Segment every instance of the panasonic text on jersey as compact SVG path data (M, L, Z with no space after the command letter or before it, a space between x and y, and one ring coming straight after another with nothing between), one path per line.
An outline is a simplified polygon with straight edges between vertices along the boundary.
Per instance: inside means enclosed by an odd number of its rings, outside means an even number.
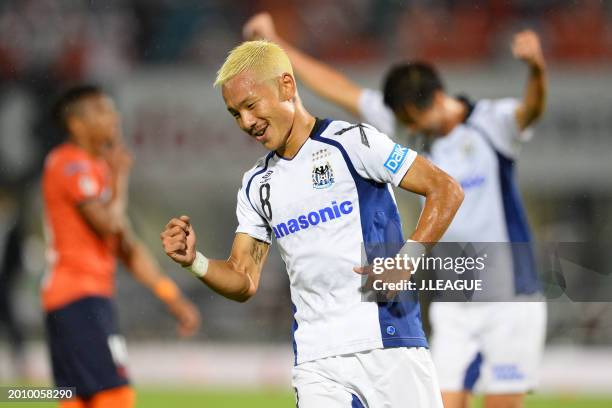
M344 201L339 204L335 201L332 201L331 206L324 207L318 210L309 212L309 213L300 215L285 222L279 223L272 228L276 238L277 239L317 225L321 223L325 223L327 222L351 213L353 210L353 205L351 201Z

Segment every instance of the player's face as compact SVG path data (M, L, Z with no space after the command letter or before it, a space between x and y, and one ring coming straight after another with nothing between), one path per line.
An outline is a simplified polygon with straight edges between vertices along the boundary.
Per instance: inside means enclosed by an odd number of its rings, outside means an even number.
M433 99L432 103L427 108L421 109L411 105L407 106L402 113L398 115L399 120L413 132L423 134L430 137L438 137L444 135L444 131L443 98L436 95Z
M100 154L105 150L109 149L121 141L121 134L120 117L112 100L107 95L96 95L87 98L81 102L80 111L78 118L80 128L86 135L96 153Z
M295 94L295 84L292 77L286 74L278 78L265 81L260 81L251 73L247 71L236 76L225 83L222 88L222 94L228 110L234 117L239 127L248 134L259 142L267 149L273 151L278 149L285 144L293 123L295 112L295 105L293 101Z

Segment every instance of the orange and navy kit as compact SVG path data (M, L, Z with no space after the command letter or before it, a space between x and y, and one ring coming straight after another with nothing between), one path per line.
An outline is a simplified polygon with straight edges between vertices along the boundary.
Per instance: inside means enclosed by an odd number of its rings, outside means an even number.
M116 312L112 299L114 293L116 260L119 242L116 236L99 236L81 214L80 206L91 200L107 201L111 199L110 171L105 161L92 156L86 151L71 143L64 143L50 152L45 163L42 185L45 213L45 231L47 239L47 256L48 268L42 283L41 294L54 379L57 387L76 387L76 395L81 399L87 401L107 390L124 389L127 384L125 343L119 332Z
M90 200L110 200L112 193L110 187L110 172L105 161L93 157L84 150L73 144L65 143L52 151L46 159L42 183L45 211L48 269L42 285L42 296L43 308L47 311L57 309L83 297L92 296L112 297L114 290L114 277L116 262L117 239L113 237L101 237L90 227L85 219L80 213L79 206Z

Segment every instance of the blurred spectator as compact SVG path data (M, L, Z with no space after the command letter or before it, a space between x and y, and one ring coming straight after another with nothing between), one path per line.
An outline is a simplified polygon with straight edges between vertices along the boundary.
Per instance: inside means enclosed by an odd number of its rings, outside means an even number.
M610 28L609 18L605 13L603 2L598 0L584 0L579 2L566 4L558 10L545 16L550 33L551 45L550 51L552 56L560 61L574 63L596 63L612 56L611 38L612 32Z
M495 39L521 22L546 23L549 27L553 59L594 62L612 57L610 34L610 6L599 0L544 0L536 2L523 0L437 0L433 1L367 0L349 0L341 2L311 1L306 8L302 2L269 0L224 2L220 0L203 1L132 0L85 3L62 0L5 0L0 7L0 79L26 82L75 80L85 77L108 82L125 73L134 65L157 63L193 63L216 64L224 55L229 47L241 40L238 28L253 12L267 9L279 23L279 31L292 41L318 57L352 61L373 61L382 55L398 54L387 43L395 41L402 53L410 56L464 62L485 61L493 57L491 46Z

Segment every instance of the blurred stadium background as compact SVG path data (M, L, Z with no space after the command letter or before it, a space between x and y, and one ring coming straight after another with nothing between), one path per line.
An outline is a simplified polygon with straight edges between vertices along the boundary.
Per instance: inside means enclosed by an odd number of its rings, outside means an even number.
M378 0L312 1L284 0L233 1L157 0L0 0L0 256L9 242L21 244L6 251L14 259L20 246L22 265L0 283L9 288L18 330L3 321L0 327L0 384L50 383L38 291L44 263L39 177L43 155L63 138L48 116L49 103L62 85L84 80L104 84L116 98L124 117L125 138L136 159L131 178L130 214L137 230L203 313L203 326L195 339L177 341L171 317L164 313L162 304L122 272L118 273L118 302L122 329L128 341L133 382L143 390L140 406L190 405L221 406L291 406L293 400L289 383L292 358L290 347L291 308L284 266L276 253L267 264L259 294L246 305L235 304L216 295L164 259L157 234L171 215L191 213L207 255L225 257L235 230L235 199L241 176L263 152L263 148L240 133L212 85L214 74L229 49L240 41L241 25L256 11L269 10L276 19L279 32L307 52L337 66L361 84L377 88L388 65L403 59L423 58L438 64L450 90L478 97L521 96L527 69L510 55L511 34L528 27L540 33L550 72L548 110L537 128L536 138L524 148L519 167L519 179L537 241L612 242L612 0L442 0L422 1ZM526 406L612 406L612 304L560 302L549 304L548 337L540 391ZM318 116L352 119L304 90L300 91L307 107ZM398 194L407 229L416 223L417 202L405 194Z

